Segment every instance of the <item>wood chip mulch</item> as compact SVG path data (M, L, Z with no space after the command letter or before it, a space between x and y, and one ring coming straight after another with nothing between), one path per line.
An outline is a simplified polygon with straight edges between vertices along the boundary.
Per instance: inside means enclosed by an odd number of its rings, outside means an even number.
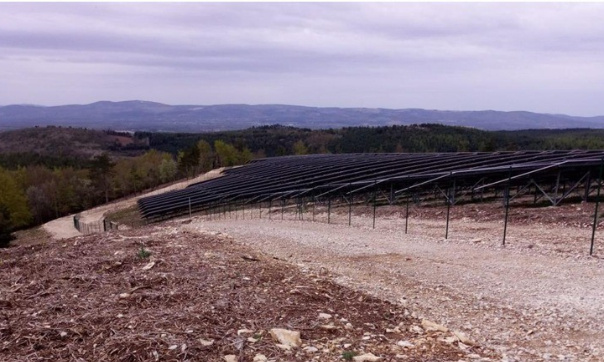
M196 234L179 230L174 223L123 231L77 237L62 241L41 240L38 245L16 246L0 250L0 361L224 361L224 355L235 355L238 361L252 361L262 353L269 361L342 361L370 352L384 361L444 361L473 360L476 356L496 358L492 352L477 346L467 346L451 342L451 337L439 332L418 332L419 321L404 308L333 283L327 274L304 269L250 250L224 235ZM289 350L279 347L269 334L271 327L300 331L303 345ZM396 345L401 340L413 344L412 348Z

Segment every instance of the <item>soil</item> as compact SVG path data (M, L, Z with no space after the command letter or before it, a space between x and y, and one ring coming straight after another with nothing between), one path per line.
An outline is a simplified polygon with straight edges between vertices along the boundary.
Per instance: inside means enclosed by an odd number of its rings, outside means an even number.
M594 203L577 203L529 208L525 199L511 205L503 246L505 208L499 203L458 204L450 208L448 231L445 205L411 205L407 221L405 205L378 207L374 227L372 205L355 205L349 221L348 207L334 205L329 214L324 206L306 207L301 215L288 205L284 210L248 209L219 215L202 215L144 227L24 245L0 251L2 262L0 333L4 360L182 360L223 361L226 355L234 355L237 361L263 361L262 355L270 361L341 361L355 354L372 353L385 361L462 361L485 360L518 361L604 361L604 305L604 239L599 222L590 256ZM278 347L269 335L270 328L283 328L301 331L303 345L288 351ZM72 219L44 227L57 239L70 236ZM131 202L88 213L89 220L105 216L107 211L133 207ZM421 319L437 322L447 332L427 331ZM139 256L142 247L149 251L155 265L144 271L150 260ZM319 312L332 315L330 320L320 319Z
M135 229L80 236L60 241L48 241L33 245L22 245L0 250L0 360L8 361L225 361L228 355L236 361L340 361L374 355L381 361L427 361L492 360L500 358L495 352L472 343L460 335L417 319L407 307L386 301L335 283L326 269L317 271L278 259L241 244L221 233L183 230L189 224L167 223ZM301 346L287 348L275 342L269 333L274 327L301 332Z

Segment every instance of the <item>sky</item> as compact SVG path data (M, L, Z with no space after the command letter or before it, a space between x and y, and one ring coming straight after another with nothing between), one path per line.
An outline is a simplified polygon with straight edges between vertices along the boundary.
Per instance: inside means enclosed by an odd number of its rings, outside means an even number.
M64 104L84 104L100 101L144 100L176 105L243 104L286 104L325 107L418 108L446 110L519 110L587 116L604 115L604 3L0 3L0 105L17 104L59 105Z

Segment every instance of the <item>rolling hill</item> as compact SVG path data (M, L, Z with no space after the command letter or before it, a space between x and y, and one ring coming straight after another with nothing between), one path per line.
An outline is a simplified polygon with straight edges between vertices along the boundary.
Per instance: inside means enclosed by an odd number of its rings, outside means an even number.
M552 129L573 128L604 128L604 116L588 117L535 113L522 111L509 112L493 111L448 111L417 109L349 108L326 108L284 105L245 105L239 104L217 105L172 105L143 101L132 101L116 102L103 101L85 105L40 106L30 105L10 105L0 107L0 130L6 130L48 125L136 131L193 132L204 132L243 129L255 126L278 124L302 128L319 129L366 126L402 125L430 123L470 127L486 130Z

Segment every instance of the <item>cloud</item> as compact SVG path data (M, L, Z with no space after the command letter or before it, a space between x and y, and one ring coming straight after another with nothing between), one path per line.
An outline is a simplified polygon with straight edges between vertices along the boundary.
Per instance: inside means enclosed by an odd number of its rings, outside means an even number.
M416 107L460 109L521 109L582 114L604 114L604 106L594 103L591 94L602 93L604 81L604 38L604 4L442 3L260 3L57 3L0 3L0 9L4 15L0 28L0 75L13 89L0 94L0 103L38 103L47 104L89 102L104 99L145 99L174 103L285 103L330 106ZM64 91L60 94L42 92L58 85ZM583 97L575 96L570 92L579 90ZM524 94L535 94L529 102ZM123 88L111 91L117 83Z

